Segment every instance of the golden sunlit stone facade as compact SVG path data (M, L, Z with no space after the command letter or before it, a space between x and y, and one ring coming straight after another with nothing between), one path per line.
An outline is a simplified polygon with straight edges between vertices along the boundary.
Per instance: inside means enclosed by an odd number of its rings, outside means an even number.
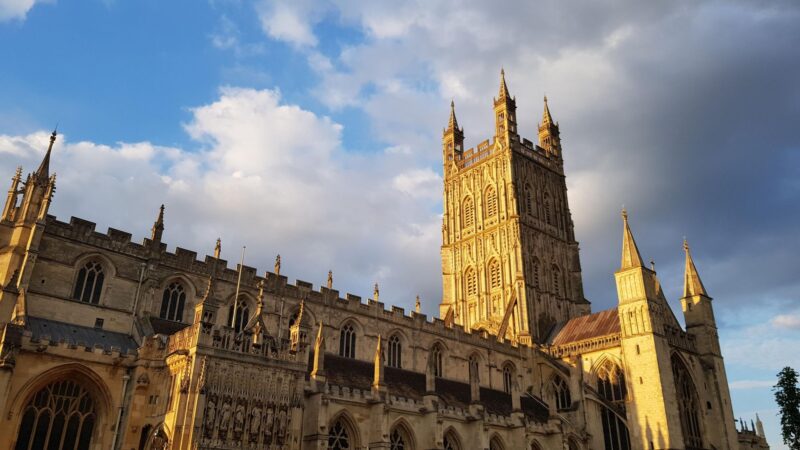
M209 257L179 247L170 252L162 239L166 221L162 204L148 238L136 244L125 231L96 232L94 223L73 217L66 223L48 214L57 181L49 170L55 132L41 165L23 180L21 169L13 176L0 223L0 449L142 450L187 449L312 450L543 450L768 449L760 421L737 431L711 302L685 242L684 329L668 305L654 270L644 267L627 218L624 213L621 265L616 274L618 307L592 314L582 292L579 257L567 203L559 130L546 104L537 145L518 137L515 104L503 79L494 107L496 136L467 152L453 110L444 136L445 210L442 231L443 294L440 318L429 319L418 306L411 312L380 302L378 285L369 300L336 291L332 272L320 288L299 280L288 284L278 256L273 269L260 275L251 267L228 268L219 239Z

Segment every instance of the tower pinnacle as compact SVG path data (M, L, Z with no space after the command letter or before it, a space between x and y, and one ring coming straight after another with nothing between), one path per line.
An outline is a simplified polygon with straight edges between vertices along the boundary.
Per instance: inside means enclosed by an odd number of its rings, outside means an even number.
M544 106L543 119L542 124L544 125L548 125L553 124L553 122L551 114L549 109L547 96L545 94L544 99Z
M57 129L54 129L50 137L48 149L41 163L36 172L36 175L40 180L45 181L49 178L49 166L52 149L56 139L57 135Z
M501 68L499 93L498 100L510 97L509 92L508 94L508 89L505 78L504 70L505 69Z
M621 265L620 270L622 270L639 267L643 267L643 262L628 222L628 216L627 211L623 208L621 215L622 215L624 228L623 235Z
M688 242L684 238L683 247L686 255L685 264L684 287L684 297L689 297L699 295L706 296L707 298L708 295L700 278L692 258Z
M451 99L451 110L447 130L459 130L458 124L455 112L454 103L453 99L452 101Z
M152 241L156 242L160 242L163 234L164 226L164 213L165 207L163 203L159 208L159 213L151 231L151 237Z

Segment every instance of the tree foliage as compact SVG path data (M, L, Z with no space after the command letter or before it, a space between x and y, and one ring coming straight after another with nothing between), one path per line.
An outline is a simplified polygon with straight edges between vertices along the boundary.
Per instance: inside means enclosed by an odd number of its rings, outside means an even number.
M782 434L784 442L791 450L800 450L800 390L798 387L798 372L790 367L786 367L778 373L778 382L773 388L776 401L780 408Z

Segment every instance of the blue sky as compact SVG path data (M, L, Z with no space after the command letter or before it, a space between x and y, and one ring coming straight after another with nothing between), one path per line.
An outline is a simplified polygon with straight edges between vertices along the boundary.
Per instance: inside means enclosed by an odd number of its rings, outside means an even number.
M688 236L699 270L715 304L736 414L749 419L758 412L766 423L772 448L781 448L770 385L783 365L800 366L800 331L800 280L797 276L800 187L800 58L800 6L793 1L559 2L458 2L454 0L354 2L343 0L277 2L236 0L190 1L61 1L0 0L0 173L12 174L14 166L34 167L43 152L49 131L57 122L62 136L52 163L59 175L59 189L52 211L64 220L73 214L144 237L161 202L167 205L166 239L170 244L209 253L217 236L223 237L223 256L235 261L239 246L248 245L248 263L264 271L281 252L287 275L320 284L332 268L337 288L367 297L375 280L381 284L382 300L410 308L419 292L425 311L434 315L440 294L438 250L441 179L440 129L446 122L449 103L453 98L470 147L490 136L491 104L502 66L518 103L521 135L534 139L545 93L562 130L570 201L581 250L586 294L596 311L615 305L613 274L619 261L620 207L625 203L644 258L653 258L671 304L678 311L682 271L681 238Z

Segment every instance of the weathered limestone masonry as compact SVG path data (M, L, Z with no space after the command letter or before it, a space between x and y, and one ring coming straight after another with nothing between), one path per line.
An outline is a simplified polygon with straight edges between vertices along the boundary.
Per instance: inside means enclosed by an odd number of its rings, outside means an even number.
M260 274L252 267L228 268L218 239L212 255L199 260L196 252L178 248L170 252L162 239L166 224L164 205L159 209L149 237L136 244L125 231L96 232L94 223L73 217L67 223L47 214L57 179L49 173L55 132L40 167L23 180L21 168L14 174L0 221L0 448L105 450L184 449L240 449L537 450L768 449L760 423L736 428L711 299L701 281L687 245L683 305L686 331L672 314L654 270L643 267L626 214L623 221L622 263L616 275L619 307L592 314L583 293L579 255L568 206L559 129L546 102L537 145L518 136L515 100L502 76L499 95L494 101L495 137L464 152L464 136L453 111L443 137L445 211L442 232L443 295L438 318L383 305L375 288L372 300L334 290L332 272L323 287L282 276L278 256L273 271Z

